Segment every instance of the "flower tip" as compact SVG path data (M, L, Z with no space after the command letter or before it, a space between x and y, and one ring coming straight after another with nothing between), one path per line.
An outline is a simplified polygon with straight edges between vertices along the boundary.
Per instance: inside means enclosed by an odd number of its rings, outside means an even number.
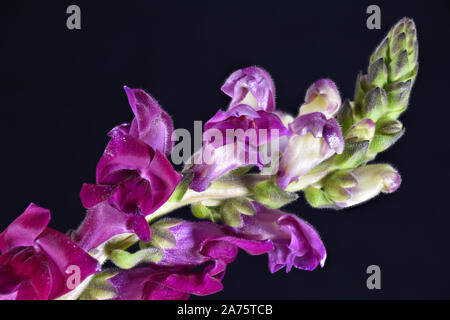
M384 185L383 192L388 193L392 193L396 191L400 186L402 181L401 176L396 172L389 172L382 175Z
M327 256L327 255L326 251L323 255L322 259L320 261L320 266L322 269L325 265L326 260Z

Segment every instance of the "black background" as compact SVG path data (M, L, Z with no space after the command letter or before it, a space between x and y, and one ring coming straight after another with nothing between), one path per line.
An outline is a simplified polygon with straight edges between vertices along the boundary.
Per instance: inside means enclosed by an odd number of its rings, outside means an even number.
M219 89L227 76L236 69L251 65L261 65L271 73L277 88L277 107L295 114L310 83L321 77L331 77L338 85L343 97L352 97L357 72L366 69L369 55L391 26L403 16L413 17L417 25L420 48L420 68L409 109L401 118L408 132L394 147L378 157L377 162L388 162L398 168L403 177L403 185L396 193L379 197L366 204L339 212L309 209L303 198L287 208L311 223L319 230L327 247L328 259L324 269L309 272L294 270L286 275L283 270L273 275L268 272L266 256L251 257L243 253L228 268L223 291L207 298L294 299L393 299L450 298L450 289L448 159L450 47L449 26L450 11L448 1L376 1L188 1L53 1L1 1L0 25L1 199L0 230L4 228L32 202L52 210L52 227L62 231L76 227L84 217L78 194L83 182L94 182L96 165L108 140L105 133L114 126L133 118L122 86L139 87L151 93L174 118L175 126L192 130L194 120L206 121L229 100ZM66 7L71 4L80 5L82 14L82 30L71 31L66 28ZM372 264L381 266L381 290L369 291L366 286L366 267ZM368 30L366 8L371 4L379 4L382 15L382 30Z

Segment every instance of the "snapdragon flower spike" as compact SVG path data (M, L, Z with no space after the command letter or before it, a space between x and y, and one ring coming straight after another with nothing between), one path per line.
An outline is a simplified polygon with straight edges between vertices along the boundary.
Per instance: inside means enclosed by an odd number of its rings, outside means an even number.
M258 240L246 239L235 235L223 226L208 222L193 222L181 221L171 225L167 229L173 236L174 246L163 246L164 255L162 260L156 264L152 263L145 267L133 269L121 272L110 280L117 292L117 299L186 299L192 294L200 296L209 295L222 290L223 286L221 282L225 274L226 266L236 259L239 248L253 255L264 254L274 249L273 244L267 240Z
M113 129L109 134L111 138L97 166L96 175L96 184L84 184L80 194L83 206L93 210L88 210L88 215L98 215L99 217L88 217L88 221L97 221L100 216L117 224L120 220L124 222L123 228L110 228L116 232L123 233L134 232L144 241L150 241L150 229L144 217L151 214L167 201L180 181L182 176L175 171L165 154L170 153L172 148L170 140L173 129L169 116L157 105L155 100L141 90L125 88L131 105L136 116L130 125L124 124ZM106 232L102 230L94 230L97 224L85 223L82 225L90 231L80 230L80 234L88 235L93 232L97 235L111 236L111 232ZM122 212L123 216L119 220L116 216L107 218L111 215L116 215L117 211ZM81 239L91 250L94 243L87 244L85 240ZM95 245L102 240L109 240L96 237ZM101 202L107 202L96 208Z
M382 192L383 193L391 193L396 191L400 187L401 181L401 177L396 170L389 165L385 164L373 164L371 165L361 166L349 172L350 176L354 179L355 183L344 186L335 185L332 187L340 189L338 190L325 190L328 196L334 203L337 208L344 208L356 205L372 199ZM342 196L346 199L333 199L333 194Z
M193 165L185 167L184 172L193 172L194 176L190 188L198 192L205 190L210 183L229 171L247 165L253 165L257 166L261 169L265 163L259 151L259 147L266 144L272 140L280 137L289 135L289 131L275 114L267 112L261 110L257 111L247 105L241 104L227 111L219 110L205 125L205 130L203 136L204 144L203 149L195 156L202 158Z
M280 161L280 166L277 178L277 183L279 187L285 189L291 182L295 181L307 173L313 168L336 153L339 154L343 152L344 142L340 127L334 118L328 119L323 113L315 112L300 116L289 125L291 135L287 145Z
M279 210L275 210L269 209L256 202L252 202L255 212L254 216L242 215L243 225L238 228L233 228L237 234L244 238L256 240L270 240L275 248L268 253L269 261L269 269L273 273L285 267L288 273L293 267L304 270L311 271L315 269L319 266L323 267L327 256L325 247L318 233L311 225L294 215L285 213Z
M342 103L342 101L337 87L333 81L329 79L320 79L310 86L307 91L305 99L305 103L300 107L300 115L302 115L316 112L320 112L324 114L327 118L332 118L338 111Z
M256 110L261 110L271 112L275 110L275 86L268 72L261 68L254 66L240 69L232 73L225 82L221 89L226 94L232 98L232 100L229 105L230 109L240 104L245 104L249 105Z
M44 300L58 298L83 286L83 282L90 276L100 271L99 263L64 234L47 227L50 220L50 212L31 203L28 208L0 234L0 249L1 253L0 260L0 300ZM70 277L74 271L78 273L79 284L72 282Z

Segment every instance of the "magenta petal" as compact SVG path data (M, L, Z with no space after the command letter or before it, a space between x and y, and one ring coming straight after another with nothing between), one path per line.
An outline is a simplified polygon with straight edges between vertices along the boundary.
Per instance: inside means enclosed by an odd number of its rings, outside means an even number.
M114 186L106 185L87 184L83 184L82 188L80 192L80 196L82 204L85 208L89 208L105 200L110 196L114 189Z
M22 281L22 279L18 276L9 270L8 269L7 267L0 264L0 297L8 295L13 293L17 291Z
M219 268L213 268L206 266L202 272L194 272L190 271L175 273L171 274L161 281L164 285L170 288L200 296L210 295L220 291L224 288L221 282L222 274L225 270L225 264L221 264L220 272L217 272ZM214 273L211 273L211 269L215 271Z
M169 115L163 110L161 108L155 99L142 90L138 89L132 89L125 86L124 88L128 97L129 102L135 116L135 118L131 124L130 134L143 141L154 149L160 151L164 154L170 154L173 146L173 141L171 140L171 136L174 129L172 121Z
M258 156L253 156L256 160L255 162L249 161L253 157L243 155L238 156L230 155L229 148L232 145L228 145L207 151L205 147L198 152L203 152L203 158L202 163L196 164L185 171L194 172L194 177L190 185L191 189L198 192L204 191L209 185L212 182L231 170L250 164L254 165L258 165ZM240 149L241 151L249 154L252 152L257 153L257 150L249 148L249 151ZM208 162L206 159L211 153L211 157Z
M318 265L323 266L326 259L326 252L325 247L320 237L315 229L307 223L294 215L288 214L281 211L268 209L259 204L253 203L256 210L255 216L243 216L243 226L240 228L233 228L240 237L257 240L269 240L273 245L273 249L268 253L269 261L269 268L271 272L275 272L286 266L287 273L294 267L305 270L314 270Z
M129 223L138 237L143 241L145 242L149 242L151 238L151 230L149 225L145 218L142 214L135 214L130 217Z
M275 114L263 111L256 111L252 108L250 106L241 104L241 105L236 106L225 112L220 109L205 125L205 132L211 129L215 129L220 131L224 139L221 144L215 145L215 148L230 142L225 140L227 134L227 130L236 130L240 129L246 132L250 129L255 129L257 141L251 141L251 143L257 146L270 142L271 138L271 130L278 130L278 136L284 136L289 135L289 131ZM258 130L265 130L267 133L265 137Z
M113 137L116 135L126 135L130 134L130 132L131 124L127 123L124 123L115 127L107 134L109 137Z
M297 117L293 122L289 124L289 128L292 133L300 136L308 134L312 134L314 137L319 138L323 137L323 129L327 122L327 119L323 113L318 112L314 112Z
M258 147L282 136L288 136L290 132L276 115L261 110L257 111L247 105L240 104L225 112L220 109L205 125L205 131L203 135L203 139L205 143L203 147L192 159L197 159L201 157L200 161L185 168L185 172L194 172L194 177L190 186L194 190L198 192L204 191L208 187L210 183L229 171L243 166L250 165L257 166L261 169L263 167L262 158ZM214 134L209 134L217 130L221 133L222 141ZM230 129L234 135L230 137L228 134Z
M146 215L151 214L167 201L181 180L182 176L176 172L169 161L162 152L153 149L141 141L129 135L116 134L111 140L97 167L97 183L111 185L110 189L106 187L85 187L81 194L83 202L88 207L108 197L108 191L111 190L109 200L115 207L126 213L136 213L138 208Z
M104 184L115 184L121 182L125 177L129 175L125 170L134 170L147 167L151 158L151 148L141 141L129 135L118 134L113 136L111 140L106 148L104 153L98 164L96 172L97 179L97 183Z
M146 282L143 291L142 299L145 300L189 300L190 294L185 292L176 290L168 287L164 285L153 282Z
M164 259L158 264L171 266L178 265L184 266L189 265L199 265L209 261L219 260L228 263L232 262L235 258L238 252L239 247L248 253L254 255L266 253L274 248L270 242L253 240L235 236L228 233L228 229L213 223L207 222L182 222L170 229L176 240L176 247L164 250Z
M86 251L89 251L96 248L114 236L121 234L129 233L131 234L135 232L134 227L129 221L134 215L132 214L126 214L116 209L109 204L108 201L104 201L89 209L85 218L76 235L77 244Z
M30 300L45 300L49 298L52 287L52 278L46 257L42 253L38 253L31 247L16 247L1 255L0 258L0 299Z
M72 290L74 288L68 288L67 283L68 279L72 274L68 268L71 267L75 267L79 268L80 274L80 283L89 276L100 271L100 267L97 260L93 258L67 236L57 231L50 228L47 228L39 237L36 242L40 247L49 260L51 260L57 267L64 278L58 295L62 295Z
M140 208L144 207L146 203L152 204L152 193L151 188L148 181L138 176L130 174L130 177L126 180L125 180L117 186L109 199L109 203L121 211L125 213L132 214L136 214L139 212Z
M217 261L217 263L204 265L200 271L193 271L186 267L160 267L155 265L127 270L121 272L110 280L117 291L118 295L115 299L122 300L183 300L188 298L190 294L201 296L210 295L222 290L223 286L221 282L225 271L226 264Z
M182 178L182 175L177 172L172 166L168 159L159 151L157 150L154 155L154 156L149 165L146 169L141 170L141 177L149 181L151 190L151 204L144 201L141 207L142 212L146 215L151 214L164 204L170 197L178 185Z
M259 117L255 118L255 122L258 128L267 130L267 136L261 135L258 136L258 146L263 145L269 142L274 138L278 138L283 136L287 136L291 133L283 124L278 116L272 113L262 112L264 111L258 111ZM274 132L277 133L275 137L273 136Z
M20 246L31 246L36 238L47 226L50 220L50 214L49 210L40 207L32 203L28 206L26 210L5 229L0 235L0 249L2 253L6 253L9 249Z
M189 298L190 294L203 295L216 293L222 289L222 285L220 280L209 274L207 268L200 272L189 271L187 268L159 268L155 266L150 266L126 270L121 272L110 280L118 293L117 300L184 300Z
M185 299L191 294L203 296L215 293L223 289L221 281L224 276L227 264L235 260L240 248L251 254L261 254L269 252L275 248L271 241L259 241L237 236L228 228L210 222L187 222L183 221L168 229L175 238L175 247L164 250L164 259L156 264L151 264L147 267L133 269L121 272L110 280L118 292L117 299Z

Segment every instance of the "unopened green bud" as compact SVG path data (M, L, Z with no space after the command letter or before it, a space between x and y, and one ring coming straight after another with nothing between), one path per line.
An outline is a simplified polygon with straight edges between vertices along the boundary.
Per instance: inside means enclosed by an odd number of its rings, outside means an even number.
M229 200L234 207L241 213L245 215L253 216L255 214L255 210L251 202L251 201L244 197L237 197L239 198L234 198Z
M329 208L333 206L333 202L328 198L324 191L319 188L313 187L307 187L304 191L305 198L306 200L312 207L317 208Z
M403 129L398 132L394 134L388 135L390 134L376 134L371 142L370 146L370 150L377 153L387 150L387 149L398 141L403 135L405 131L404 129Z
M388 81L388 70L386 66L384 58L380 58L369 66L368 73L367 81L370 88L381 87L381 88L385 86Z
M360 71L357 78L355 91L354 96L354 100L357 104L362 105L363 103L364 98L366 94L370 88L368 82L368 75L363 75Z
M194 216L199 219L208 219L212 221L212 222L216 222L220 221L220 213L218 208L206 206L200 203L195 203L191 205L191 211Z
M256 201L264 205L268 208L273 209L277 209L297 199L299 195L284 190L277 186L274 182L270 180L266 180L257 184L253 189L254 196Z
M365 118L370 118L375 122L384 114L387 104L387 95L384 89L377 87L370 90L366 95L363 102L363 106L362 111Z
M388 56L387 55L389 48L389 39L387 36L379 45L375 50L370 59L371 64L372 63L380 59L383 59Z
M348 170L344 170L342 171L337 171L331 174L324 179L323 185L323 189L328 199L334 201L341 202L346 201L350 199L351 195L347 190L355 187L358 183L356 179L352 175L348 173Z
M404 82L399 82L391 84L387 89L388 99L388 107L389 111L398 111L402 112L406 109L408 102L412 86L412 80L408 80Z
M345 142L353 142L368 141L372 140L373 137L375 133L375 123L370 119L363 119L359 121L348 130L344 136Z
M379 127L377 131L379 134L388 135L394 135L398 133L403 130L403 125L400 121L396 120L392 121L390 121L383 124Z
M221 217L223 222L228 225L234 227L241 227L243 223L242 218L239 211L237 209L233 204L232 201L225 201L220 210Z
M335 156L333 164L338 168L343 169L349 168L353 168L361 164L365 161L366 155L370 142L371 141L360 141L358 142L346 142L345 144L343 153Z
M344 102L336 116L337 120L341 126L342 132L346 132L356 121L354 115L354 111L353 111L355 103L348 100L348 99L344 101Z

